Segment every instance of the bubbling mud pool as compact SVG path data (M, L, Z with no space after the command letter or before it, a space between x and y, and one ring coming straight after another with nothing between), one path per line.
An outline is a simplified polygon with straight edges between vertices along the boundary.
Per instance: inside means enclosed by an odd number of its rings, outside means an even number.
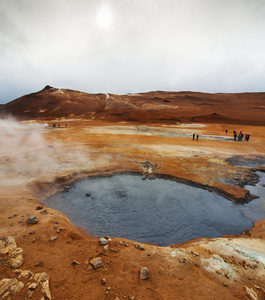
M94 236L101 237L107 235L113 237L123 237L138 242L153 243L162 246L178 243L201 237L217 237L228 234L234 235L239 233L247 228L251 228L255 222L265 217L265 203L264 190L265 174L260 174L262 180L258 184L258 188L250 187L252 193L257 194L262 197L244 205L236 204L217 194L212 192L166 179L147 180L143 181L140 176L127 174L85 179L74 183L67 192L58 193L45 200L46 205L62 212L76 225L86 230Z

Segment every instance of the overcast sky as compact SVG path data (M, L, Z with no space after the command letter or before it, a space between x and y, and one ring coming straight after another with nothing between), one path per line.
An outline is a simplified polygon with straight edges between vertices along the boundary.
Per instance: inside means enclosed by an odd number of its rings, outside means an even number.
M158 90L173 91L231 92L260 91L265 92L265 0L0 0L0 103L5 103L26 94L40 90L46 85L62 88L68 88L92 93L107 92L120 94Z

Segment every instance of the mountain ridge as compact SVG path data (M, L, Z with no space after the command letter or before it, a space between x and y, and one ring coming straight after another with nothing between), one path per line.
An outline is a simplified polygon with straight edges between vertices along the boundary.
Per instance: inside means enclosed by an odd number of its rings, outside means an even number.
M42 90L22 96L6 104L0 106L0 115L11 115L19 119L41 119L46 120L60 118L87 118L123 121L146 122L159 122L167 120L169 122L186 122L195 121L199 118L201 121L214 122L218 113L218 122L243 123L261 125L265 124L264 116L265 110L265 93L250 92L238 93L210 93L186 91L153 91L142 93L129 93L124 95L97 93L98 94L87 93L75 90L57 88L47 85Z

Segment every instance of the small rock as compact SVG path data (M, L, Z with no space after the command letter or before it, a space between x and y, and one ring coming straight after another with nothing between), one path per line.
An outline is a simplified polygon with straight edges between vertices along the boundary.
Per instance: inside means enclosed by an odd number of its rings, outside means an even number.
M32 235L36 232L34 231L32 231L31 230L30 235Z
M249 298L253 300L258 300L258 298L257 293L251 288L246 287L248 286L244 286L244 288L248 297Z
M120 300L120 298L116 296L114 299L115 300Z
M38 262L38 263L34 265L34 267L41 266L43 266L43 261L42 261Z
M71 263L74 265L80 265L80 263L75 260Z
M43 206L38 206L37 205L36 210L42 210L43 208Z
M14 214L8 217L8 219L9 219L13 218L17 216L17 214Z
M52 241L56 240L57 238L57 236L52 236L52 238L51 236L49 240Z
M123 241L120 241L120 245L122 245L126 247L129 247L129 245Z
M107 284L106 283L106 279L105 278L101 279L102 286L103 285Z
M27 290L35 290L37 288L38 284L36 283L32 283L28 286Z
M47 273L43 272L44 273L38 273L34 275L34 280L40 283L42 283L49 280L49 277Z
M11 259L10 257L11 268L15 269L21 266L23 262L23 249L19 247L19 248L14 249L11 253L10 255Z
M136 244L135 247L136 249L141 250L145 250L145 249L142 245L138 244Z
M262 286L260 287L263 293L265 294L265 290Z
M33 295L33 292L35 291L28 290L27 293L27 298L31 299Z
M0 292L1 294L0 295L1 295L6 292L13 286L17 284L18 280L15 278L11 279L2 279L0 282L1 289Z
M86 197L90 197L91 195L91 193L86 193L85 195Z
M32 216L28 217L27 223L30 224L37 224L38 222L38 220L36 216Z
M44 299L52 300L51 299L51 293L49 287L49 280L47 280L43 282L42 287L42 293L44 297Z
M133 296L129 296L129 300L135 300L135 297Z
M118 250L113 248L109 250L112 252L117 253L118 253Z
M140 279L144 280L149 278L150 276L148 270L148 268L146 267L141 267L140 272Z
M105 250L103 251L108 251L108 245L105 245L103 249Z
M94 257L96 258L92 258L90 261L90 263L93 267L95 269L102 267L103 267L103 265L102 258L100 257Z
M48 212L45 208L45 210L41 211L41 214L48 214Z
M32 272L28 270L25 270L21 272L18 278L29 278L34 274Z
M100 242L99 240L100 245L107 245L108 244L108 240L104 238L100 238Z
M191 251L191 253L195 256L199 256L199 254L194 251Z

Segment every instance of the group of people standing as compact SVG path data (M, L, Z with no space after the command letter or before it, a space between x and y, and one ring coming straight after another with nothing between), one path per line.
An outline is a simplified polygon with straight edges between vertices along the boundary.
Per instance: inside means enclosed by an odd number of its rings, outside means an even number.
M244 141L249 141L250 135L248 134L246 134L244 135L241 130L240 132L237 136L237 133L234 129L233 135L234 133L234 141L238 140L239 141L243 141L244 138Z
M195 138L198 142L199 136L199 134L195 134L194 132L193 136L193 140L195 140Z

